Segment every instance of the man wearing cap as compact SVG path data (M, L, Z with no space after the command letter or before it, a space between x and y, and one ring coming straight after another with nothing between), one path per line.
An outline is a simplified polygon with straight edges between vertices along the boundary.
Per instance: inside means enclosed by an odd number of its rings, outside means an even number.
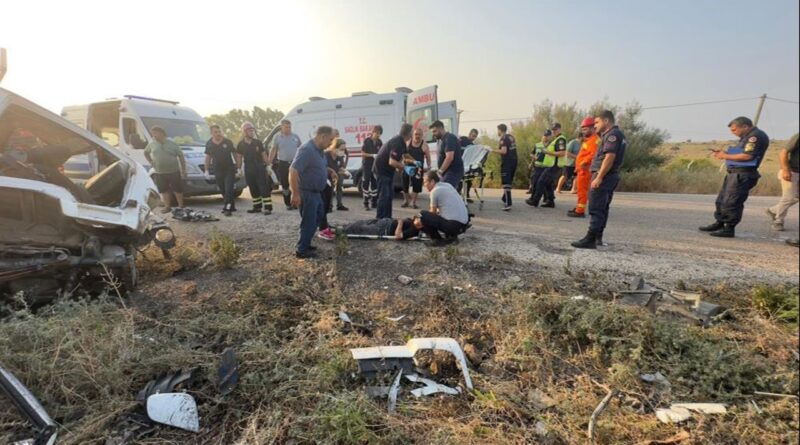
M462 157L462 150L458 139L455 135L445 131L443 122L439 120L435 120L429 127L432 131L433 136L439 140L438 171L440 177L442 181L451 184L454 188L458 188L461 180L464 175L464 169Z
M557 160L564 156L566 152L566 139L561 132L561 123L554 123L551 129L552 133L552 139L546 147L544 159L542 165L544 168L536 184L534 194L526 202L527 204L538 208L543 196L544 197L543 208L555 208L555 184L556 178L560 177L560 173L561 167L557 164Z
M530 185L528 190L528 194L532 195L535 193L536 185L544 169L543 165L545 153L544 155L545 148L549 143L552 133L549 129L544 131L541 142L535 144L534 149L531 153L531 162L529 165L529 169L531 173L530 180Z
M623 162L627 143L624 134L615 123L614 114L608 110L604 110L594 119L595 131L600 134L600 144L593 158L590 168L592 175L589 198L589 212L590 218L589 229L585 237L578 241L571 243L572 247L594 249L598 244L602 245L602 239L609 215L609 210L614 191L619 182L619 171Z
M727 168L727 173L716 201L715 222L707 226L699 227L700 231L709 232L710 236L731 238L735 236L735 227L741 220L745 203L752 188L756 186L760 177L758 169L764 157L769 145L769 138L766 133L755 126L749 118L741 116L732 120L728 125L731 133L740 138L738 144L724 151L718 149L712 150L712 156L720 160L724 160Z
M281 121L281 131L273 136L272 146L268 161L274 168L277 176L282 188L284 201L287 210L293 210L290 200L289 177L289 168L301 143L299 136L292 132L291 122L285 119Z
M576 178L575 181L575 188L577 192L577 202L576 207L572 210L568 211L567 216L572 217L581 218L585 217L585 212L588 200L591 178L591 173L590 166L597 150L598 136L595 134L593 117L587 117L583 119L580 130L582 135L582 141L580 150L575 161Z
M266 170L268 154L262 142L257 138L254 125L246 121L242 126L242 138L236 148L236 158L238 169L241 170L242 163L244 163L244 176L253 201L252 209L246 211L250 213L259 213L263 211L268 216L272 211L272 201L271 196L272 182Z
M156 184L165 207L161 212L166 213L171 212L172 200L173 193L179 207L184 208L183 189L183 181L186 177L186 162L181 148L171 140L167 139L166 131L162 127L154 126L150 129L153 140L147 144L144 150L144 156L153 168L152 176Z

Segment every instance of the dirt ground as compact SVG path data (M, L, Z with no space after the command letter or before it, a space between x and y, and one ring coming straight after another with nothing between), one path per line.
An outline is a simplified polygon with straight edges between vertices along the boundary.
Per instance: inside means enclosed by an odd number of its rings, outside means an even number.
M0 323L0 361L24 381L59 424L62 443L238 443L401 443L560 444L586 443L590 414L611 389L619 391L597 422L597 444L799 443L797 400L755 396L754 391L798 394L798 335L795 321L787 324L755 303L753 287L768 286L767 296L797 293L798 251L781 241L798 233L797 213L789 217L786 233L771 233L762 211L772 199L751 199L737 240L715 240L695 230L710 219L714 197L622 194L615 198L605 246L597 251L574 251L568 242L583 236L587 222L564 217L574 197L560 194L556 210L527 208L521 190L513 212L500 212L498 191L487 191L486 203L458 245L433 249L418 241L315 240L321 257L308 262L293 257L299 215L278 205L273 216L245 214L248 198L238 200L239 212L211 223L171 223L180 241L170 261L151 249L140 260L141 284L135 293L62 301L37 311L21 308ZM476 391L416 399L409 394L412 385L403 383L395 415L387 412L385 399L367 398L356 364L347 350L356 347L401 344L414 337L453 337L466 350ZM612 303L612 293L627 288L639 275L663 288L685 288L702 293L704 300L730 307L729 316L708 330L654 316L642 310ZM134 395L156 374L197 367L193 381L185 389L199 401L201 433L193 434L162 426L141 425L141 410ZM729 407L726 415L699 415L680 425L663 425L655 419L654 410L676 402L720 402ZM425 354L418 360L418 371L446 385L464 386L458 369L447 355ZM234 348L240 361L240 381L234 392L223 397L215 389L217 360L226 347ZM230 269L215 265L209 243L212 234L227 234L239 248L238 261ZM10 407L0 405L0 442L24 438L24 425ZM360 209L360 199L349 193L345 203L352 210L329 215L333 225L371 216ZM640 373L662 372L672 384L667 390L641 382ZM190 207L219 212L219 198L190 199ZM337 317L340 310L366 329L348 329ZM397 215L413 215L395 201ZM398 281L399 274L414 278L409 285Z

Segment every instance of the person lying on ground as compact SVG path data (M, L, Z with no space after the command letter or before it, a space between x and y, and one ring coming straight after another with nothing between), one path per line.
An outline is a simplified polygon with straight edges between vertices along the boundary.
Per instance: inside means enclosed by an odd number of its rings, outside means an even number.
M413 218L397 219L388 218L361 220L349 223L336 231L346 235L363 236L363 235L388 238L393 237L397 240L405 240L418 237L422 229L422 224L420 216L418 215Z

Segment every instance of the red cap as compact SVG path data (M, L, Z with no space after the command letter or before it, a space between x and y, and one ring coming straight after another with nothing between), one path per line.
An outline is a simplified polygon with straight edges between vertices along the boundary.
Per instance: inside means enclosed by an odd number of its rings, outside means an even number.
M594 118L592 117L588 117L584 118L581 124L581 127L590 127L594 125Z

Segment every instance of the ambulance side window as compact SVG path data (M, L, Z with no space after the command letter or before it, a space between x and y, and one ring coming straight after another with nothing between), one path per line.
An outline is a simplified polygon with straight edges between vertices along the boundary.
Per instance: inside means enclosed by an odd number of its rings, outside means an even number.
M127 145L131 146L135 149L144 149L146 145L146 141L139 130L136 120L129 118L123 118L122 122L124 138Z

